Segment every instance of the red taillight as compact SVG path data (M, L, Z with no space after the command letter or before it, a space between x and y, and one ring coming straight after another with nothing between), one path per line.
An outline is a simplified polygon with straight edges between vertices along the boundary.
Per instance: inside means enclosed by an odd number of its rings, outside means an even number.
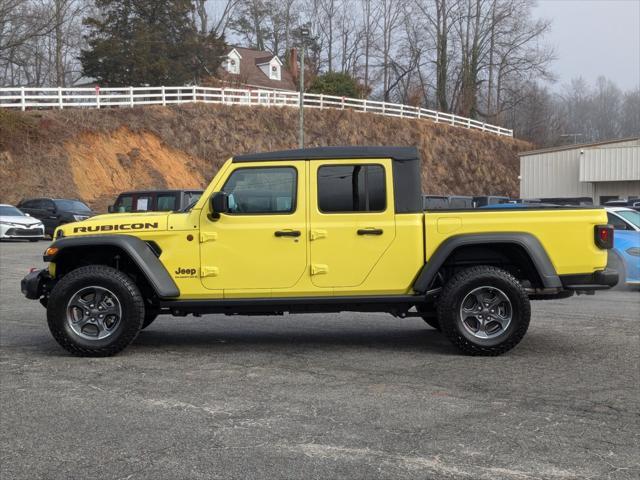
M612 225L599 225L595 227L595 242L598 247L602 249L609 249L613 248L614 231Z

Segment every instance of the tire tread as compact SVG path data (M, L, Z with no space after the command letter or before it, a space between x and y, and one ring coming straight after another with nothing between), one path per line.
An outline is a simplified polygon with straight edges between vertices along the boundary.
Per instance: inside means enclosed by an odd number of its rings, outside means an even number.
M49 328L56 341L72 355L84 357L90 356L95 357L103 357L115 355L121 351L134 341L141 329L145 311L144 300L138 288L131 278L123 272L111 267L102 265L90 265L73 270L63 277L55 286L50 296L47 311L47 320ZM60 307L59 302L65 298L66 289L73 283L87 277L101 277L110 281L117 281L126 289L134 309L137 314L138 325L132 325L115 341L110 345L99 347L85 347L74 342L62 328L58 325L59 321L55 316L57 311ZM130 318L129 322L137 320L135 318Z
M518 280L508 272L497 267L491 266L475 266L466 269L453 276L445 286L438 302L438 315L441 330L454 345L466 355L498 356L514 348L522 339L526 333L530 322L530 302L526 292ZM480 276L489 276L499 281L511 283L520 298L519 299L523 310L518 313L521 317L517 330L511 334L507 340L495 346L486 346L473 343L459 333L454 320L458 314L457 310L459 290L462 286L474 280Z

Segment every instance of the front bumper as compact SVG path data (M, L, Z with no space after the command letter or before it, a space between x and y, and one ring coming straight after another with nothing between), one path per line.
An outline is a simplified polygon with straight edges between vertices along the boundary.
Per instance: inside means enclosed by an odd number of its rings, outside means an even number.
M619 275L617 271L612 269L607 269L595 272L591 274L565 275L560 277L564 288L568 290L583 291L590 291L603 290L611 288L617 284L619 279Z
M44 226L39 226L35 227L18 225L0 225L0 238L7 239L44 239L45 237Z
M37 300L44 296L48 295L51 285L51 281L52 279L47 269L40 270L33 270L21 280L21 290L26 298Z

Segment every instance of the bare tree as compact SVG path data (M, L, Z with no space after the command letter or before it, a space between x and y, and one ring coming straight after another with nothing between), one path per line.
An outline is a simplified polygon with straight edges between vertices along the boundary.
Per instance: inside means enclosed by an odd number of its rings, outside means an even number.
M380 15L381 41L378 47L381 55L381 64L383 83L382 88L384 101L388 101L390 94L390 81L391 57L393 50L395 33L401 22L405 4L405 0L380 0Z
M319 24L320 30L325 39L325 43L327 50L327 63L329 72L333 72L333 62L334 26L335 18L338 12L336 0L319 0L318 4L319 6L319 12L322 16L321 22Z
M88 1L82 0L0 0L0 72L6 85L24 84L35 86L53 85L60 86L70 85L80 77L80 70L77 56L83 43L82 32L82 19L86 12Z

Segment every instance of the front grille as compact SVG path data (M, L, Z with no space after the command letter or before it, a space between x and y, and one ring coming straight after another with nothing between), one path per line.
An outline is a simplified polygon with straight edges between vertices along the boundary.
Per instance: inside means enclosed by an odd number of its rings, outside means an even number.
M40 236L44 233L41 228L35 229L13 228L10 228L6 233L6 235L11 236Z

